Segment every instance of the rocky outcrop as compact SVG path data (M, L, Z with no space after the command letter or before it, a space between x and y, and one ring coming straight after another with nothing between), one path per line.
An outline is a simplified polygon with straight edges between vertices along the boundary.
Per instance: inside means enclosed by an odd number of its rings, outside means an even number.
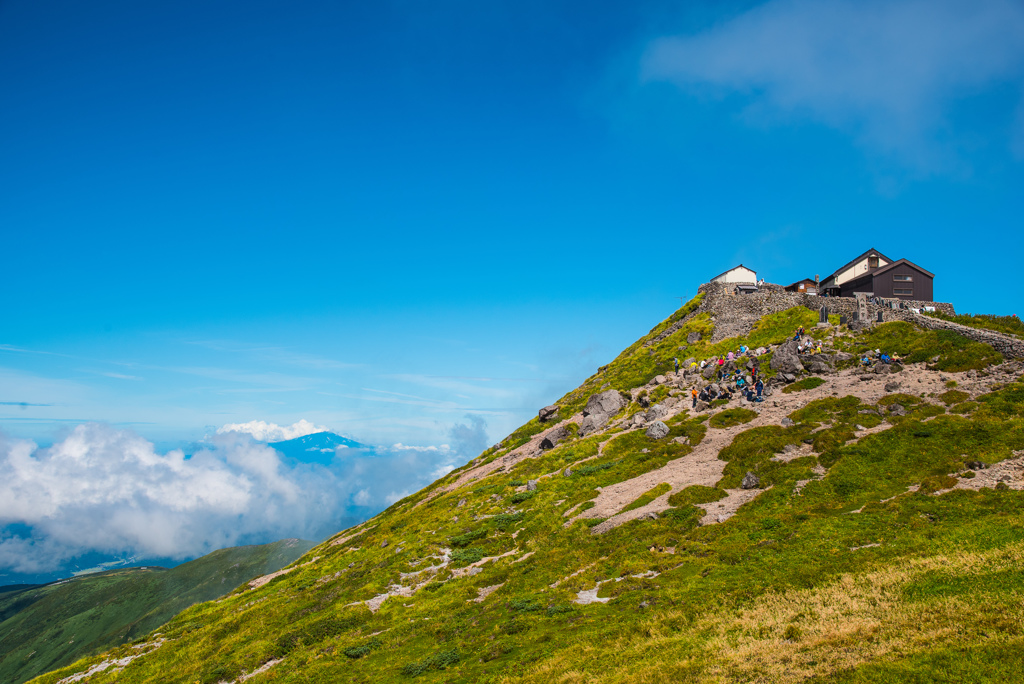
M540 443L540 449L545 450L552 449L569 437L569 431L566 426L561 425L548 432L543 438Z
M811 373L819 374L832 373L835 369L833 365L831 356L826 354L812 354L799 357L804 369Z
M798 373L803 371L803 367L800 356L797 350L798 346L798 342L794 340L790 340L776 348L769 365L771 369L781 373Z
M609 390L590 397L583 411L584 417L580 425L579 434L585 436L602 428L606 425L612 416L624 408L627 402L618 390Z
M550 405L539 410L538 415L539 422L547 422L557 418L558 410L558 405Z

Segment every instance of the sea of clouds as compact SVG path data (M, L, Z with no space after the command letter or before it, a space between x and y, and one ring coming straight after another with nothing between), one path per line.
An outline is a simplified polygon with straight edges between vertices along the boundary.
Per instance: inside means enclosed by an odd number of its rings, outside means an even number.
M470 416L468 422L451 428L451 444L429 447L397 445L363 450L342 447L329 465L294 462L262 442L322 431L305 421L284 428L259 421L222 427L189 454L177 449L160 454L151 442L131 431L96 423L78 425L60 441L44 449L31 441L0 435L0 576L7 577L59 573L75 559L91 553L186 560L223 547L295 537L319 540L366 518L450 471L487 447L484 420Z

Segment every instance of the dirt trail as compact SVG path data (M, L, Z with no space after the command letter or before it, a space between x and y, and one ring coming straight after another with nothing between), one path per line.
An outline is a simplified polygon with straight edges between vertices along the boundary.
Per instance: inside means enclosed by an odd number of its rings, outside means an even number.
M915 395L944 392L946 380L967 381L965 374L927 371L922 364L915 364L896 374L870 374L865 381L862 374L852 368L826 378L826 383L813 389L787 394L777 391L760 404L736 402L726 408L745 407L758 412L758 416L748 423L722 429L709 427L705 437L690 454L672 461L657 469L628 480L605 487L593 501L593 507L571 518L565 526L580 518L608 518L592 529L592 533L599 534L632 520L669 509L668 499L674 493L693 485L715 486L721 479L726 463L718 459L718 455L739 433L755 427L780 424L784 417L814 400L834 396L856 396L867 404L873 404L891 392L884 390L887 383L898 382L900 386L896 391ZM708 511L701 524L712 524L731 517L741 505L751 500L764 490L728 490L728 496L720 501L700 506ZM673 489L643 507L620 513L623 508L661 483L668 483ZM892 427L884 421L880 426L856 432L858 439ZM676 415L696 415L680 401L666 419ZM800 448L780 460L812 455L810 448ZM671 377L668 383L681 388L686 387L682 378ZM988 389L980 386L975 391Z

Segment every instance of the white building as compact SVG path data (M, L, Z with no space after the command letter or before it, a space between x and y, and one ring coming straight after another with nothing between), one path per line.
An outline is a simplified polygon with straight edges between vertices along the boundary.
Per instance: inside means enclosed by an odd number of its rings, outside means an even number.
M746 284L757 284L756 272L740 264L711 279L710 283L737 284L741 283Z

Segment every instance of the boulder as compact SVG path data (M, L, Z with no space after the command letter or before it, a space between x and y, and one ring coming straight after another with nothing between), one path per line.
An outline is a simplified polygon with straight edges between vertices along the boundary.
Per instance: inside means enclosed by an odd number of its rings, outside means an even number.
M709 405L708 402L703 401L699 399L694 408L695 412L702 412L708 409Z
M746 490L759 488L760 484L760 478L752 472L748 471L741 482L741 488Z
M702 336L700 332L692 332L687 335L686 341L687 339L687 344L693 344L701 340Z
M753 377L749 374L747 374L744 378L746 385L752 387L754 383Z
M831 358L825 354L812 354L803 356L800 360L803 366L808 372L817 374L830 373L835 371L831 363Z
M895 416L906 416L908 413L905 407L900 404L894 404L888 407L889 414Z
M645 433L647 437L654 439L661 439L669 435L670 429L665 423L659 420L651 424Z
M543 438L540 444L540 449L545 450L552 449L569 437L569 430L563 425L550 430Z
M847 361L854 359L854 355L844 352L839 352L834 353L833 357L836 362L840 362Z
M789 427L794 425L795 424L793 420L787 417L784 417L781 421L781 425L784 427Z
M796 376L791 373L782 373L781 376L786 383L791 383L796 381Z
M800 357L797 351L798 344L795 340L791 340L779 346L776 350L770 362L770 368L778 372L787 373L797 373L803 370Z
M637 397L637 403L643 408L649 408L650 404L650 398L645 394Z
M604 413L591 413L583 418L580 425L579 434L581 437L586 436L602 428L608 423L610 416Z
M573 474L571 469L567 467L563 472L563 476L565 477L569 477Z
M665 376L660 374L654 377L652 382L657 385L666 384L667 380Z
M714 377L718 367L716 363L709 363L704 369L701 373L702 377L708 379Z
M538 411L538 418L540 422L547 422L557 418L558 410L558 405L551 405L543 408Z
M593 414L605 414L609 416L613 415L622 409L627 404L619 391L612 389L591 396L588 400L583 412L584 417Z
M884 388L886 392L894 392L898 390L900 386L899 382L894 381L890 381L885 384Z
M985 469L988 467L985 463L978 461L968 461L964 463L969 470L976 471Z
M528 481L526 487L526 491L537 491L537 479L533 479Z
M644 415L644 420L647 422L657 421L666 416L669 412L668 408L662 404L658 404L648 410Z
M696 362L696 361L695 357L690 357L685 360L684 365L688 368L692 363Z
M891 371L889 364L887 364L880 362L876 362L871 370L876 374L889 374Z

